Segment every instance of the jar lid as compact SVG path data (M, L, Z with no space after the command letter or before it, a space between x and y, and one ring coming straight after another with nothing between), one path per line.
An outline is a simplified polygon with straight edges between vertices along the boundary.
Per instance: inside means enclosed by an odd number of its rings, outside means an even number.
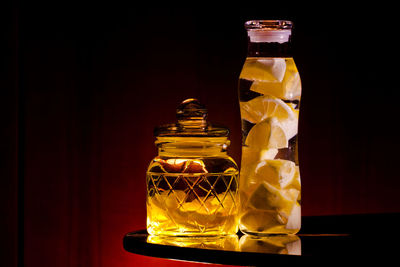
M206 119L208 114L207 110L204 105L194 98L184 100L177 108L176 111L177 122L174 124L168 124L159 126L154 129L154 135L158 137L218 137L225 137L229 135L229 130L222 126L213 125L209 123Z

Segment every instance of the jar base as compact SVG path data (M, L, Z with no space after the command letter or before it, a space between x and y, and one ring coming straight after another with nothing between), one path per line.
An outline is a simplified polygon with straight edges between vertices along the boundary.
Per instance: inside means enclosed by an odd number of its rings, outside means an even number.
M244 234L255 236L259 236L261 237L266 236L270 236L289 235L293 235L297 234L300 230L301 229L287 229L280 231L252 231L247 229L243 227L240 227L240 231Z
M164 236L169 237L167 236L174 237L212 237L223 236L236 235L238 231L236 232L221 232L213 231L201 233L197 232L178 232L158 231L149 231L148 229L148 233L149 235L158 236Z

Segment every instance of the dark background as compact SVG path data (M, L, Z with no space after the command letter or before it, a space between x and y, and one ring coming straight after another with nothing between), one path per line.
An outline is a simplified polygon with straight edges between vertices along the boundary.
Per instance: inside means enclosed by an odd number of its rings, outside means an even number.
M271 4L254 2L225 5L191 3L186 6L149 4L91 3L21 1L5 4L1 16L2 31L0 112L1 116L1 205L3 237L2 261L8 266L73 266L135 266L147 264L163 264L170 266L178 264L126 253L122 247L122 237L127 232L145 228L145 173L148 163L156 154L152 132L155 125L175 121L175 107L184 99L195 96L208 107L210 120L230 127L232 144L228 153L240 164L240 119L237 92L237 80L246 55L247 38L243 25L249 19L288 19L294 22L294 58L301 75L303 87L299 136L299 152L302 182L302 212L308 215L400 212L398 145L399 58L398 27L394 6L341 3L312 5Z

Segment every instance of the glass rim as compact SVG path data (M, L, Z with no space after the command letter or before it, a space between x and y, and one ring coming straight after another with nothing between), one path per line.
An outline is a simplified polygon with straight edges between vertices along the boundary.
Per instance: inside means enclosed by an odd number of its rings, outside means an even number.
M245 29L248 30L278 31L281 30L291 30L293 26L293 25L292 21L286 20L250 20L245 22Z

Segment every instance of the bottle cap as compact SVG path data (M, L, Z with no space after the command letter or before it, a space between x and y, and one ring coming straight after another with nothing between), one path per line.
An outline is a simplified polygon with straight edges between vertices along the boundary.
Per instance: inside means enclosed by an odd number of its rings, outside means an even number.
M249 39L250 37L250 42L260 43L261 42L269 42L284 43L289 41L291 34L292 25L293 25L291 21L283 20L253 20L245 22L245 27L248 33Z

